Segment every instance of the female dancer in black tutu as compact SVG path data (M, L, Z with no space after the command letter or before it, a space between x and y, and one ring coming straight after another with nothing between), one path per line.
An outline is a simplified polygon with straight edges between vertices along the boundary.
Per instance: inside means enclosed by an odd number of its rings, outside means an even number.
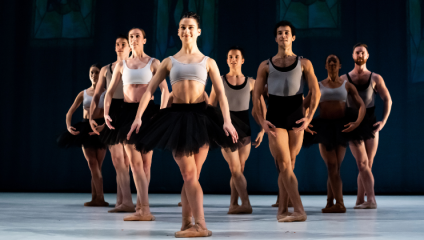
M182 49L175 55L164 60L160 66L158 72L153 78L140 104L135 120L128 134L128 139L135 139L137 149L143 152L149 151L155 148L171 150L183 176L184 184L181 195L182 201L182 224L181 231L175 233L175 237L202 237L211 236L212 232L207 229L204 217L203 202L203 192L198 180L198 174L205 160L210 147L232 147L233 152L237 148L236 144L238 137L236 130L231 122L228 104L216 62L202 54L199 50L196 41L201 32L199 25L200 18L197 14L190 12L183 15L179 24L178 34L182 42ZM155 89L169 74L172 87L173 101L171 108L162 109L151 121L146 123L143 118L147 111L148 103ZM204 91L208 73L214 87L223 115L219 116L213 107L208 107L204 99ZM194 216L195 225L191 223ZM134 131L139 134L132 134Z
M366 109L366 113L364 119L358 128L364 131L371 128L375 137L371 137L358 144L352 142L349 146L352 153L356 159L359 171L357 182L358 186L357 200L354 209L373 209L377 208L374 190L374 178L371 170L377 150L379 138L379 131L383 128L387 121L391 111L392 101L390 94L381 75L372 72L367 69L366 65L369 55L367 44L359 43L353 47L353 58L355 62L354 70L340 77L350 82L357 88L359 94L364 102ZM377 121L374 113L375 109L375 97L378 92L384 103L383 116L381 121ZM347 99L348 107L355 107L350 98ZM367 196L367 200L365 203L365 192Z
M118 144L110 145L108 147L111 154L112 161L116 171L117 189L117 199L115 208L108 212L135 212L135 207L132 201L130 186L129 165L129 161L124 149L123 144L119 143ZM92 117L93 112L97 109L99 103L101 105L105 104L99 101L102 91L110 85L114 67L120 62L128 58L130 50L127 36L123 35L119 35L116 40L115 47L115 51L117 55L117 59L116 61L105 66L101 69L99 78L90 108L90 126L95 134L100 135L96 128L103 129L105 125L99 125ZM122 106L124 96L123 93L123 86L121 81L118 85L113 97L109 111L109 115L116 121ZM107 128L104 133L108 130L110 130Z
M227 96L232 119L236 117L241 120L247 126L244 139L239 138L238 145L238 150L232 153L230 149L221 149L222 153L226 161L228 162L231 173L230 185L231 189L231 200L228 214L244 214L252 213L252 209L247 191L247 183L243 174L246 160L249 156L251 148L251 133L249 117L249 112L250 94L254 87L254 79L244 76L241 70L244 60L243 48L236 46L230 48L227 54L227 63L231 71L227 74L222 76L222 80L226 96ZM211 105L216 106L217 102L216 96L213 86L212 88L209 101ZM259 146L262 141L264 133L263 128L258 134L253 145ZM241 200L242 205L238 206L238 199L239 195ZM238 121L232 121L234 125Z
M328 172L327 189L327 206L321 211L324 213L342 213L347 212L343 202L342 181L340 175L340 168L346 152L346 147L350 141L360 141L372 134L370 132L360 132L357 128L361 122L365 114L365 106L356 89L352 84L339 78L339 71L341 67L339 58L336 55L332 54L327 57L325 67L328 73L328 77L319 83L321 94L319 109L320 115L312 121L309 127L306 131L303 145L308 148L313 144L318 143L320 152L323 159L326 164ZM359 112L355 122L350 122L349 116L346 113L346 102L349 95L353 103L358 106ZM310 94L304 101L305 107L309 106ZM336 204L333 203L335 198Z
M88 163L92 178L91 184L92 188L92 201L84 203L84 206L108 206L108 203L104 201L103 186L103 182L101 169L106 153L106 146L100 141L99 136L92 136L88 134L91 130L89 123L89 110L94 92L99 78L100 65L96 64L90 66L89 75L92 86L85 90L80 92L66 115L66 119L67 131L60 135L57 141L60 147L82 147L84 155ZM82 103L83 105L83 120L72 126L71 123L73 114ZM103 114L103 104L99 104L96 110L92 114L92 118L96 120L99 124L104 123ZM104 96L104 88L100 99L102 103Z
M279 222L305 221L307 216L304 210L298 190L298 185L296 177L293 171L293 163L302 146L304 129L306 129L310 122L317 107L320 95L319 88L312 64L309 60L296 56L292 50L292 43L296 39L294 26L290 22L282 21L275 25L274 32L276 41L278 45L278 51L277 55L261 63L258 70L253 97L253 102L257 118L259 119L262 126L268 134L270 149L279 170L279 175L278 182L280 199L277 217ZM264 85L268 83L269 100L269 104L265 120L262 113L260 97L263 93ZM303 89L305 83L308 84L309 90L312 94L308 114L304 117L303 104ZM292 202L294 207L294 213L288 213L288 203L289 197Z
M123 143L125 151L129 158L130 163L137 191L137 202L136 213L124 218L125 221L152 221L156 218L150 212L148 196L148 188L150 180L150 170L153 151L140 154L133 145L126 142L126 137L128 132L135 117L139 103L146 91L148 84L157 71L160 61L149 56L144 51L144 46L146 39L144 30L137 28L129 30L129 42L132 52L131 57L116 64L110 85L109 84L105 98L105 110L104 114L106 123L110 131L106 132L104 138L107 143L112 144ZM121 82L123 83L124 102L122 106L122 111L115 122L110 113L111 101ZM154 103L151 96L149 102L146 112L145 119L148 120L159 108ZM162 104L166 107L169 91L165 81L160 86L162 93Z

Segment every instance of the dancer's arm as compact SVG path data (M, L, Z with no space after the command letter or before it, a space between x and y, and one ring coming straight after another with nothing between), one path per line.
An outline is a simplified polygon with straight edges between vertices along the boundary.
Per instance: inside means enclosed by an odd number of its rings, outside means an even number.
M83 101L84 95L84 91L81 91L77 96L74 102L68 111L66 115L66 122L67 130L73 135L78 135L79 133L79 131L74 131L76 130L75 128L71 126L72 118L73 115L76 110L81 104Z
M375 89L380 96L384 103L383 116L382 120L374 124L374 126L378 126L378 127L375 131L375 132L379 132L385 125L387 121L391 111L392 103L392 99L383 79L380 75L376 74L375 75Z
M258 69L257 76L255 83L255 86L253 91L252 100L253 104L254 112L257 118L257 120L262 127L266 133L270 134L275 137L277 136L276 130L275 132L276 127L270 122L265 119L266 114L263 110L263 109L267 109L263 107L264 103L261 102L261 97L263 98L262 94L264 93L264 87L265 87L268 75L268 60L266 60L261 63Z
M217 100L215 91L213 86L212 86L210 95L208 100L208 104L212 105L212 106L216 107L218 102Z
M109 115L110 106L112 101L113 96L119 84L122 79L123 62L121 61L117 63L113 71L113 73L110 85L107 90L105 95L104 104L104 116L106 125L111 129L115 128L109 123L113 121Z
M359 109L359 111L357 119L355 122L350 122L343 127L347 127L341 132L350 132L359 126L359 125L362 121L364 117L366 112L366 108L364 103L359 94L356 88L352 83L346 82L345 86L348 93L351 97L353 99L354 103Z
M311 62L307 59L303 58L304 59L301 59L303 70L303 72L304 76L309 88L309 92L308 95L311 94L310 99L310 103L308 107L309 109L306 116L295 123L299 124L302 123L302 125L298 128L292 128L296 131L294 132L299 132L304 130L308 127L310 122L311 122L319 103L319 100L321 96L316 75L315 75L313 66Z
M106 74L108 65L107 65L103 67L102 68L99 75L99 79L95 89L89 111L89 118L90 126L94 133L99 134L99 133L96 128L98 126L96 122L92 119L93 114L97 107L101 94L102 94L106 84Z
M139 103L139 105L135 119L128 134L127 135L127 139L129 139L134 130L136 133L138 133L142 123L141 119L146 108L147 108L148 104L154 93L154 92L160 84L169 74L170 70L172 66L172 62L170 58L165 58L161 64L160 64L156 73L152 78L144 94Z
M207 61L207 67L210 78L219 103L224 120L224 124L223 128L228 137L230 134L234 143L238 141L238 134L231 122L230 114L229 109L228 100L226 96L223 84L218 67L214 59L208 58Z
M255 140L252 144L256 148L258 148L260 145L263 139L263 136L265 132L265 131L260 124L260 130ZM262 113L263 113L263 117L266 118L266 107L263 96L262 94L260 99L261 103ZM249 77L250 91L253 92L255 84L255 79ZM254 111L254 109L252 109L252 115L257 123L258 121L256 114Z
M168 103L169 95L169 91L168 86L166 81L162 81L159 85L159 87L161 91L161 101L160 108L162 109L167 107ZM154 76L159 68L160 64L160 62L158 59L154 59L152 64L153 70L153 76Z

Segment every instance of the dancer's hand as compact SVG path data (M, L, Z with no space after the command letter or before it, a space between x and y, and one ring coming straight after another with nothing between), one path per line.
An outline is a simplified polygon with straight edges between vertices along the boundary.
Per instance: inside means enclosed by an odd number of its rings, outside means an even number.
M352 131L359 126L359 123L355 122L351 122L343 126L346 127L343 131L342 129L342 132L350 132Z
M311 119L305 117L303 118L299 119L301 120L296 121L296 125L297 124L303 123L302 124L301 126L297 128L293 127L294 132L296 133L306 130L306 127L307 129L311 121Z
M97 134L98 135L100 134L96 129L98 126L97 122L93 119L91 120L90 121L90 126L93 131L93 133ZM88 133L91 135L93 134Z
M135 129L137 135L138 133L142 123L141 119L135 119L128 134L127 135L127 140L130 140L130 138L132 134L134 131Z
M268 134L270 134L275 137L277 136L276 129L275 125L274 125L270 122L266 120L264 120L261 124L264 131Z
M375 127L378 126L377 129L375 129L373 133L374 133L374 134L378 132L385 126L385 122L381 121L376 122L373 126Z
M314 126L312 124L308 124L310 125L304 130L307 132L311 134L312 135L317 134L317 132L310 129L310 128Z
M66 128L68 129L67 130L73 135L77 135L81 132L77 131L76 130L74 127L70 126Z
M93 129L93 132L89 132L89 134L90 136L95 135L100 135L100 131L101 133L105 127L105 124L103 124L101 125L96 127L94 131Z
M111 124L112 120L110 116L108 115L104 115L106 125L110 128L109 129L113 130L115 129Z
M231 135L233 142L234 143L236 143L238 139L238 134L234 127L231 123L224 122L223 129L226 135L227 136Z
M263 140L263 138L265 131L263 130L261 130L258 134L255 140L252 144L254 146L256 147L254 148L258 148Z

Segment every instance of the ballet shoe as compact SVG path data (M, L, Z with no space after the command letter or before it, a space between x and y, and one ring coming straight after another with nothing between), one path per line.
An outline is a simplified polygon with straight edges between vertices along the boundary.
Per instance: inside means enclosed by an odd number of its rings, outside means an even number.
M345 213L346 211L346 209L344 205L340 203L336 203L336 204L330 207L322 209L322 213Z
M179 231L175 233L175 237L178 238L183 238L200 237L207 237L212 236L212 232L211 231L206 229L202 229L197 223L190 228L183 231Z
M230 208L229 212L226 214L252 214L253 210L251 206L238 206L232 209Z
M135 208L134 206L130 206L122 204L108 211L110 213L127 212L136 212Z
M182 202L180 202L179 201L178 206L182 207Z
M125 218L122 220L126 221L155 221L155 217L152 215L151 214L147 215L142 215L138 213L137 213L124 217Z
M229 210L227 213L228 214L235 214L236 210L239 206L240 205L230 205Z
M307 217L307 215L306 214L300 215L295 215L291 214L293 215L287 216L278 220L278 222L299 222L306 221Z
M103 200L104 201L99 201L93 200L95 201L92 201L84 203L84 206L91 207L105 207L109 206L109 204Z
M275 203L275 204L270 205L273 207L279 207L279 203Z
M364 202L364 203L355 206L354 209L375 209L377 208L377 204L375 203Z
M279 215L277 215L277 220L284 218L291 215L293 213L287 212L284 213Z

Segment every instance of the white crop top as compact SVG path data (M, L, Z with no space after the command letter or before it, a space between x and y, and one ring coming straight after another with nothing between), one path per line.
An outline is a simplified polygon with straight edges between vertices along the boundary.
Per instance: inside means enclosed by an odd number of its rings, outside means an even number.
M89 110L92 100L93 97L87 94L86 90L84 90L83 101L83 108L87 110L88 108Z
M149 83L152 78L153 74L150 68L151 64L154 59L155 58L151 58L147 64L146 65L146 66L140 69L131 69L127 67L126 62L127 61L123 60L123 67L122 80L124 87L125 85L134 84L149 84Z
M172 62L172 67L170 73L170 81L171 85L179 81L186 80L191 80L199 82L205 85L206 85L206 81L208 76L208 73L206 69L206 61L208 58L206 55L200 63L188 63L190 64L182 63L180 62L171 56L170 57L170 58Z

